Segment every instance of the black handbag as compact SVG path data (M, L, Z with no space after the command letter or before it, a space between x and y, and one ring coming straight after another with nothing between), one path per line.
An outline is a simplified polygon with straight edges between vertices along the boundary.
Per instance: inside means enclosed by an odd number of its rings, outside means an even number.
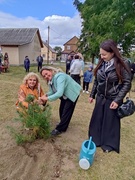
M118 107L117 111L118 115L120 118L124 118L124 117L132 115L135 111L135 106L134 101L127 97L125 102L123 102L123 104Z

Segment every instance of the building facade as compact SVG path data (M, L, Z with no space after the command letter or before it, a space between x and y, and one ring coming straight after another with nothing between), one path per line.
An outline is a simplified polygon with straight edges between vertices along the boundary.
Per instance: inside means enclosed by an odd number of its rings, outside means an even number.
M71 56L75 56L73 55L77 53L78 45L78 43L79 39L75 36L72 38L64 44L64 50L62 51L61 58L62 61L66 61L67 57L70 55Z
M1 51L3 55L7 52L9 57L9 61L10 65L23 65L25 56L28 56L30 60L31 64L33 64L37 63L36 61L36 57L41 53L41 49L43 46L43 45L39 30L38 28L0 28L0 41Z
M43 48L41 48L41 54L43 58L45 63L54 63L52 62L56 61L56 57L57 55L54 49L49 45L48 46L48 42L47 41L43 41Z

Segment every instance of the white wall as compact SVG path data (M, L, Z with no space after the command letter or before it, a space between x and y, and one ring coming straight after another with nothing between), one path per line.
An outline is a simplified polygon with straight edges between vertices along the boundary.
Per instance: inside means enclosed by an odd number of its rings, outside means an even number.
M5 47L2 46L2 54L4 55L6 51L8 53L9 59L9 64L12 65L19 65L19 60L18 62L19 58L19 54L18 47L7 47L3 46Z

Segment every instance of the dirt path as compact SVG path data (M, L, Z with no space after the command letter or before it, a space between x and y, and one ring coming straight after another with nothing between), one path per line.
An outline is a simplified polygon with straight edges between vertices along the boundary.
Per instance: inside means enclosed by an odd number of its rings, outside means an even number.
M52 138L46 141L42 140L38 140L33 143L28 143L22 146L17 146L15 140L14 140L6 127L6 125L11 126L13 122L1 122L0 127L0 180L51 180L60 179L64 180L68 179L72 179L72 171L76 172L76 165L78 165L77 159L78 153L77 147L73 146L74 142L70 142L70 147L68 147L64 141L66 142L70 141L71 135L73 133L69 132L63 134L59 137L55 138ZM62 142L64 144L61 146Z

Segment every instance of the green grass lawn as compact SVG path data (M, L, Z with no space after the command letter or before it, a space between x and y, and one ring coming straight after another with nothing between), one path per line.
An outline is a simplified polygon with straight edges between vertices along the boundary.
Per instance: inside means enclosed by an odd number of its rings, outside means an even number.
M88 95L82 93L79 99L73 116L69 127L68 131L57 138L55 140L56 145L60 148L60 152L59 157L63 160L58 162L61 163L60 170L60 176L57 178L49 177L48 173L52 170L51 164L46 165L45 163L42 167L41 176L41 180L52 180L56 179L61 180L135 180L135 114L121 120L121 135L120 154L113 152L107 154L103 153L101 149L97 148L94 162L90 169L86 171L81 169L78 164L78 159L81 146L82 142L87 139L87 135L89 122L94 105L88 103ZM23 67L10 67L9 72L0 74L0 123L5 123L13 120L16 116L16 112L15 103L17 99L17 93L20 85L26 73ZM51 124L53 129L55 125L59 120L59 116L58 111L59 100L49 103L52 107L52 120ZM48 88L44 80L41 77L41 84L45 92L49 89ZM5 177L1 175L4 174L2 164L0 164L0 170L1 174L0 177ZM37 73L37 67L33 66L29 70ZM131 96L135 101L135 92L131 92ZM65 65L60 67L65 71ZM135 86L135 81L133 82L132 90ZM3 134L0 132L0 137L3 138ZM39 166L39 162L37 160L37 167ZM9 143L14 143L14 138L13 140ZM91 89L92 84L89 88ZM19 176L17 179L19 180Z

